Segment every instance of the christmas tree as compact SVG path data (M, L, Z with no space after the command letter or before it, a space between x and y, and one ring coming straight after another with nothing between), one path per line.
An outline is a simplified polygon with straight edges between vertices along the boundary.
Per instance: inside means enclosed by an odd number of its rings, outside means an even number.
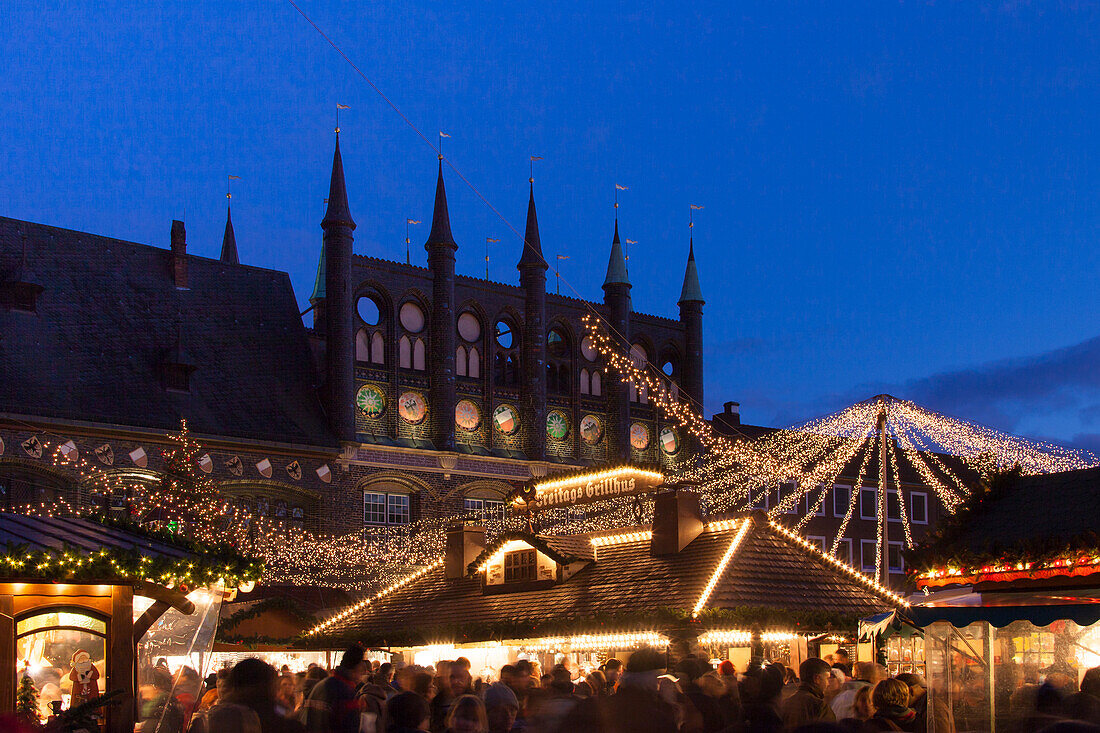
M16 713L21 722L31 725L39 724L38 692L29 676L22 675L17 692Z

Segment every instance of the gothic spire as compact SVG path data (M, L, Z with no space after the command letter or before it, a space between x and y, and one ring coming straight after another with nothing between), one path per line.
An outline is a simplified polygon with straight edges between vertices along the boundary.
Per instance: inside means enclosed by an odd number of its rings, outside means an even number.
M220 261L227 264L239 264L239 260L234 231L231 219L231 207L227 204L227 218L223 238Z
M339 135L337 131L330 184L330 188L326 212L322 222L322 227L339 224L347 226L354 230L356 226L351 216L348 201L339 143Z
M517 269L523 270L529 268L536 268L545 271L548 267L542 252L535 204L533 194L533 178L530 185L530 190L525 237L525 241Z
M704 303L699 282L696 264L694 256L692 239L689 239L689 253L681 293L677 304L682 304L691 302Z
M605 289L609 286L619 284L630 286L624 254L620 241L617 217L615 223L615 228L611 251L605 279L603 286Z
M440 156L433 214L432 228L425 245L426 249L434 245L445 245L457 250L450 227L447 201L442 168L442 156Z

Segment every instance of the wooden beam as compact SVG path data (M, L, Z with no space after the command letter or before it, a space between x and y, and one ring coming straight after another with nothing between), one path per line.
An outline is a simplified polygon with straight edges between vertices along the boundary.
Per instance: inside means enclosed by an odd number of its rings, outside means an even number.
M0 595L0 663L14 672L17 664L15 638L15 626L12 595ZM1 674L0 679L0 714L9 714L14 713L14 709L16 689L16 674Z
M108 658L108 690L121 689L124 693L120 700L122 704L109 706L107 710L108 730L129 731L134 730L135 716L136 668L135 660L136 648L134 637L133 604L133 590L128 586L114 586L112 594L112 611L109 660Z
M169 606L175 608L185 615L191 615L195 610L195 606L183 593L152 582L144 581L136 581L134 585L134 594L165 602Z

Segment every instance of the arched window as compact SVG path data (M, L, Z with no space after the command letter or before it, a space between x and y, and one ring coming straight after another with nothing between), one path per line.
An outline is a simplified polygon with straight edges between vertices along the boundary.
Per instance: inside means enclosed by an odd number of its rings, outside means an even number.
M631 361L633 367L644 372L646 368L648 360L648 354L645 348L641 345L636 343L632 345L629 352ZM640 391L633 383L628 390L628 401L646 403L646 394L644 386Z
M376 481L363 486L364 506L364 525L369 526L409 524L412 520L413 501L414 497L406 485L390 481Z
M425 347L423 339L417 339L414 344L413 349L413 369L421 371L425 370Z
M590 394L590 382L588 369L582 368L580 372L580 394Z
M399 341L399 367L408 369L412 367L412 358L411 343L408 337L403 335Z
M570 394L572 386L571 382L572 364L572 347L571 340L563 327L554 325L547 334L547 376L546 381L548 393Z
M455 358L456 362L456 376L467 376L467 357L465 348L459 345L456 349L456 354Z
M472 378L480 378L480 355L477 348L474 347L470 349L468 360L468 366L467 375Z
M591 375L591 394L594 396L602 396L602 381L601 372L597 371L593 371Z
M371 362L375 364L385 364L384 351L384 341L381 332L375 332L371 339Z
M495 325L495 352L493 357L494 371L493 377L497 386L515 386L519 384L519 360L518 351L520 347L520 341L517 328L510 319L500 318Z
M365 329L361 329L356 333L355 346L355 355L356 361L365 362L370 362L370 337Z

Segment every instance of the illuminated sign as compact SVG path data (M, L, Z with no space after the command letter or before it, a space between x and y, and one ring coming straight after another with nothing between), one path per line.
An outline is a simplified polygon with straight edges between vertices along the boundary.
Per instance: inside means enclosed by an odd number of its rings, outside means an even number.
M589 503L649 492L658 488L664 483L664 477L661 473L628 467L624 467L587 474L581 474L545 481L534 485L534 497L530 496L530 488L527 497L520 496L519 502L526 502L526 508L536 510L554 507Z

